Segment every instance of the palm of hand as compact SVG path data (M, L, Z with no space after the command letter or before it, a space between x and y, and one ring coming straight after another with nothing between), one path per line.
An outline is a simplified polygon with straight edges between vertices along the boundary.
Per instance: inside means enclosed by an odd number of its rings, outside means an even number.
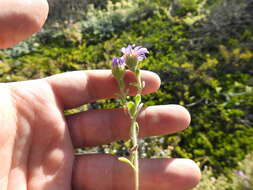
M53 93L52 88L45 82L40 80L32 82L28 85L24 83L18 86L13 85L10 89L11 91L5 93L11 93L8 104L4 105L13 104L15 109L9 110L6 116L11 118L1 127L0 136L5 138L1 144L5 144L1 148L1 152L6 156L0 164L1 171L1 189L7 189L8 184L8 190L17 189L22 190L31 189L60 189L70 189L72 167L74 158L72 145L66 121L63 115L63 110L58 103ZM10 108L6 107L6 111Z

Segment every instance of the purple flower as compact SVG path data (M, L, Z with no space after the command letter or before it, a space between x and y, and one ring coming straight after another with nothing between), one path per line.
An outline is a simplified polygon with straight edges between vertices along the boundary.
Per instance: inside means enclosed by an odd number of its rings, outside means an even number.
M133 56L137 58L138 61L141 61L145 59L146 58L145 54L150 52L147 50L148 49L141 46L129 45L127 47L123 47L121 50L121 51L124 55L126 57L133 57Z
M120 58L114 57L112 61L112 73L115 78L120 81L121 80L123 79L125 71L125 62L123 57Z
M240 178L247 178L247 177L244 173L244 172L240 170L236 170L235 174L236 173Z
M123 47L121 50L122 53L124 54L123 57L126 64L131 70L135 70L138 66L138 62L141 61L143 61L146 57L145 53L149 53L148 49L141 46L129 45L127 47Z
M112 61L112 67L125 66L124 58L122 57L120 58L114 57Z

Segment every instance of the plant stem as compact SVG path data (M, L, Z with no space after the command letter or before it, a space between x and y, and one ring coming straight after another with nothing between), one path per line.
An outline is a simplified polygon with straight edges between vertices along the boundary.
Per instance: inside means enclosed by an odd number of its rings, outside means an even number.
M131 160L135 168L134 174L135 188L133 189L138 190L139 190L139 162L138 139L138 131L139 129L137 121L136 122L139 113L138 110L140 103L137 105L135 105L136 109L136 112L133 118L130 119L132 119L131 124L131 133L132 141L133 145L132 156ZM137 95L141 95L142 90L142 86L140 70L135 70L136 77L137 83Z
M134 170L134 174L135 190L139 190L139 167L138 144L138 132L137 125L138 125L136 121L136 117L132 120L131 125L131 137L133 145L131 152L131 161L133 164L135 168Z
M139 69L135 69L134 72L136 76L136 83L135 87L137 88L137 93L136 97L140 97L139 101L135 101L134 109L136 109L132 112L130 108L128 111L131 120L130 133L130 137L132 142L132 146L130 150L130 162L132 163L134 170L133 168L134 174L134 190L139 190L140 183L139 180L139 160L138 143L138 139L139 127L137 122L137 118L142 105L141 104L141 94L143 87L143 85L141 79L140 71ZM128 103L126 94L124 90L125 87L123 83L123 80L119 82L121 97L121 103L126 107L128 107Z

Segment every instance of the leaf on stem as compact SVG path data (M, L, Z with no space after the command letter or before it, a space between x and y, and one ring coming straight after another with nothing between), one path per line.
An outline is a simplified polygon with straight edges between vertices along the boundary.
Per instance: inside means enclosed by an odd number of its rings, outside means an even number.
M118 160L122 162L124 162L128 164L135 170L136 169L132 162L126 158L124 157L119 157Z
M134 102L131 101L127 103L128 113L129 111L130 116L134 116L136 112L135 106Z
M133 82L128 84L130 85L137 88L139 87L139 84L137 82Z
M138 94L134 97L135 103L135 105L139 105L141 102L141 96L142 95Z

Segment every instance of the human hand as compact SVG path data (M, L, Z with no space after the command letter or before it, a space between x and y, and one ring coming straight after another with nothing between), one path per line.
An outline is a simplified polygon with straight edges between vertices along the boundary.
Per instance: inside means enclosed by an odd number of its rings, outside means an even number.
M12 83L1 84L0 89L1 93L0 120L1 125L0 132L0 154L1 160L0 187L4 190L48 190L71 189L71 183L73 189L104 190L130 190L133 184L132 171L127 164L120 162L114 155L93 154L81 156L74 156L73 147L94 146L129 138L129 117L120 109L98 110L92 110L64 117L63 110L72 108L101 99L112 98L117 91L117 84L110 71L79 71L60 74L43 79ZM198 183L200 176L199 170L193 161L182 159L166 158L162 159L142 159L140 165L141 190L163 190L167 189L180 190L189 189ZM172 105L165 106L152 106L143 110L139 118L141 137L163 135L179 131L187 127L190 121L189 113L182 106ZM157 90L160 84L159 78L153 73L147 71L142 73L143 79L147 84L144 93L149 93ZM126 77L126 84L134 80L134 76L129 72ZM134 88L129 93L134 94Z
M111 75L110 71L78 71L53 76L43 79L13 83L0 84L0 159L0 190L67 190L71 189L104 190L129 190L133 186L132 171L126 164L118 161L116 156L110 155L94 155L74 156L73 147L93 146L128 138L129 124L128 118L121 109L105 110L93 110L65 117L63 113L65 109L72 108L100 99L113 97L118 88L116 82ZM47 14L48 8L45 0L30 1L26 0L1 0L0 5L1 9L0 18L0 48L10 47L38 30L44 22ZM189 160L168 158L164 159L141 160L140 169L141 190L161 190L165 189L182 190L191 188L198 183L200 176L199 170L195 163ZM187 127L190 121L189 113L183 108L175 105L147 107L139 116L141 137L172 133L182 130ZM149 72L143 72L143 80L147 83L144 93L149 93L158 89L160 82L158 76ZM126 76L126 84L135 79L129 72ZM19 9L23 14L17 14Z

